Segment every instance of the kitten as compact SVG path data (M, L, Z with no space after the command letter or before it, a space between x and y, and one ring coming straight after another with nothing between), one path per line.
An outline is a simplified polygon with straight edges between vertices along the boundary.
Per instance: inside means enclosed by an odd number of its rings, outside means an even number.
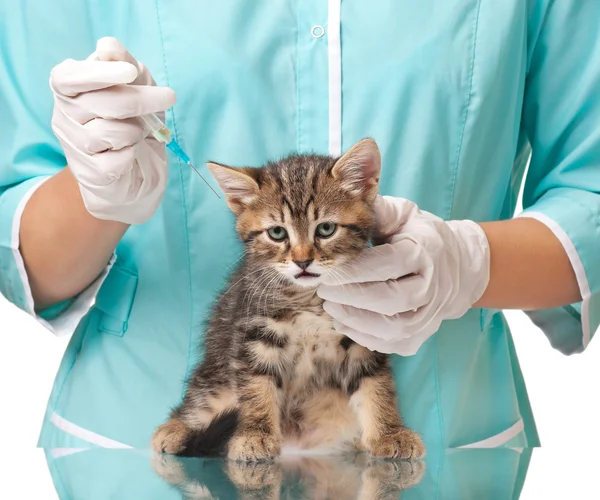
M424 456L424 447L419 435L402 425L388 356L364 348L334 330L331 317L325 312L316 291L322 275L335 276L341 264L355 261L368 244L374 218L373 204L377 194L381 160L377 144L369 138L359 142L339 159L314 155L293 156L259 168L233 168L209 162L208 166L226 196L228 205L237 218L237 230L246 247L243 260L214 309L205 335L203 360L191 375L183 401L171 414L169 421L157 429L152 440L153 450L183 456L208 456L226 453L230 459L249 461L272 459L280 453L282 444L303 449L342 449L349 444L378 457L418 458Z

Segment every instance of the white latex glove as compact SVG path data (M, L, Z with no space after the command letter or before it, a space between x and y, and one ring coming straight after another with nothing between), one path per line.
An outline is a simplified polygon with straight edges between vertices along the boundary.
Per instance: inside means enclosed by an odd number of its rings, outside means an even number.
M137 224L147 221L154 213L161 201L166 186L168 170L165 146L148 134L137 117L155 112L164 120L162 112L174 104L176 97L174 91L166 87L157 87L148 70L131 56L116 38L105 37L99 40L95 52L82 62L68 59L53 68L50 78L50 85L55 97L52 127L64 150L69 167L79 185L84 203L89 213L98 218Z
M490 252L486 236L480 226L469 220L446 222L434 215L420 210L413 202L401 198L379 197L376 201L377 238L382 244L365 250L358 261L329 276L322 275L323 284L318 290L318 295L325 300L324 308L333 317L336 330L369 349L385 353L396 353L406 356L415 354L424 342L438 330L443 320L460 318L483 295L489 280Z

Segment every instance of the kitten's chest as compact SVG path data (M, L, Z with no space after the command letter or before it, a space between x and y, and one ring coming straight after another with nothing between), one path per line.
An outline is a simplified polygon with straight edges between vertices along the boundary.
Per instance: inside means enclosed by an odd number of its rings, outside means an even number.
M333 371L337 371L345 356L345 351L341 345L342 335L334 330L331 317L321 309L320 310L300 312L290 321L280 325L282 332L288 340L286 350L287 371L291 380L300 383L305 383L307 379L312 379L328 376Z

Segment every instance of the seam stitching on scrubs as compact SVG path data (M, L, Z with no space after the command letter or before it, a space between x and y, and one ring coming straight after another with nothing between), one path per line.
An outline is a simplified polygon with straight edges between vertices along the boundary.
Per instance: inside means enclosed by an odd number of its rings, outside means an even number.
M451 219L453 214L455 191L459 164L465 132L469 114L469 110L471 103L473 92L474 71L476 55L478 32L479 19L481 6L481 0L478 0L477 7L473 29L472 51L470 65L469 88L461 125L462 129L459 138L459 143L455 155L450 187L450 204L447 218Z
M440 395L439 372L439 335L434 335L435 339L435 387L437 396L436 401L438 413L439 430L441 439L442 447L445 448L446 439L444 434L443 417L440 401Z
M528 78L531 67L537 47L540 38L544 32L548 21L550 11L553 6L554 2L553 0L549 0L546 5L544 13L540 25L535 37L535 40L531 46L532 47L531 56L531 60L527 59L526 78Z
M437 483L436 500L439 500L440 498L442 479L445 460L444 459L445 454L444 453L440 453L439 462L438 474Z
M435 387L437 396L436 401L438 413L438 417L440 437L443 450L445 447L445 438L443 428L443 419L440 401L439 378L439 355L438 336L436 333L435 338ZM438 487L436 494L436 500L439 499L440 493L440 487L442 475L443 465L443 453L440 459L441 463L439 469L437 481Z
M188 351L185 370L185 379L187 380L192 352L193 336L193 311L191 305L193 302L193 294L191 278L191 269L190 250L188 228L188 215L185 200L185 189L183 178L183 166L181 161L178 157L176 160L179 164L179 176L181 192L182 206L184 218L184 229L187 254L186 253L189 291L190 307L188 346ZM166 85L170 87L169 80L168 68L165 50L163 31L160 15L159 0L155 0L156 13L162 52L162 56L165 75L165 79ZM170 109L173 120L173 132L178 143L181 144L177 128L174 109ZM180 398L184 397L186 387L183 383Z

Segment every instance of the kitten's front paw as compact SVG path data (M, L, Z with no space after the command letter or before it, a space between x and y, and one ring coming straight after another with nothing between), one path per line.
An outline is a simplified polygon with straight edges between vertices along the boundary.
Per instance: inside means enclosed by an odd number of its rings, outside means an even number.
M425 456L425 447L419 435L410 429L403 427L398 432L388 435L382 436L368 443L367 447L370 454L376 457L384 458L418 459Z
M155 432L152 438L151 445L153 450L158 453L163 453L174 454L183 451L186 438L188 437L189 430L181 420L173 418L159 427Z
M252 461L273 460L280 452L280 443L278 439L272 435L255 432L245 433L233 437L229 443L228 452L228 458L233 460L246 461Z

